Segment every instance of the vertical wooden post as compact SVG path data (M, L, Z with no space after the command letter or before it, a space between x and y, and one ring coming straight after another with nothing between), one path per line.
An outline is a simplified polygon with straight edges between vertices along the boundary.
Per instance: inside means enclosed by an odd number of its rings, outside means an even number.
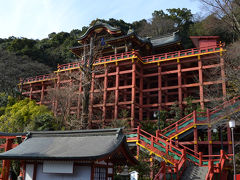
M32 89L33 91L32 82L30 85L30 92L29 99L32 100Z
M44 82L41 82L42 86L41 91L40 104L41 106L43 104L44 96L44 87L45 87L43 83Z
M80 69L79 82L79 87L78 94L79 92L78 97L78 101L77 114L77 118L80 119L80 114L81 104L82 98L81 100L82 86L82 73Z
M212 155L212 151L213 153L212 148L212 138L211 133L212 135L211 130L211 122L210 115L210 111L211 110L207 109L207 113L208 127L208 154L211 155ZM209 159L211 158L210 156Z
M106 106L107 96L107 92L108 78L108 74L107 67L105 66L104 81L104 85L103 100L103 119L102 126L104 127L106 119Z
M181 65L179 58L177 61L178 62L177 66L178 70L178 100L180 108L182 108L182 99L183 101L182 94L182 80Z
M195 110L193 113L194 127L194 150L196 154L198 151L198 138L197 127L196 122L197 124L197 114Z
M187 88L183 88L184 94L184 98L187 98L188 96L187 92ZM186 76L183 76L183 83L186 84L187 84L187 80Z
M228 144L228 153L231 154L233 153L232 144L231 131L232 130L228 127L227 126L227 130Z
M114 112L114 118L115 120L118 119L118 106L119 92L119 66L117 62L116 64L116 71L115 84L116 82L115 89L115 97Z
M4 179L2 180L7 180L9 176L10 164L10 160L3 160L2 168L1 177ZM8 151L8 150L12 149L12 147L13 139L6 138L6 142L4 146L4 152Z
M145 96L147 103L147 105L150 105L150 93L148 92L145 94L148 96ZM150 113L149 109L145 109L147 110L147 120L150 120ZM147 89L150 89L150 83L148 80L147 85Z
M198 57L198 61L199 75L199 89L200 101L200 105L203 110L204 108L204 101L203 86L203 76L202 65L202 61L200 57L200 54Z
M168 90L165 90L165 102L167 105L168 101ZM164 77L165 81L164 79L165 83L164 82L166 88L167 86L168 88L168 77L166 76Z
M199 152L199 165L202 166L202 152Z
M161 106L162 102L162 89L161 91L162 87L162 80L161 73L162 69L160 63L158 63L158 107L160 111L162 108L162 104Z
M143 106L142 108L143 104L143 69L141 66L140 73L140 80L139 87L140 85L139 90L139 106L140 104L139 111L139 121L142 122L143 120Z
M88 124L88 128L91 128L92 127L93 113L93 108L94 94L95 79L95 74L96 73L92 72L91 88L90 92L90 96L89 109L89 115Z
M135 63L134 59L132 59L132 88L131 103L131 127L133 128L135 125L135 104L136 88L136 61Z
M137 126L137 143L140 143L140 126ZM140 148L138 144L137 147L137 156L139 159Z
M56 89L56 91L60 89L60 80L61 82L60 78L60 74L58 72L57 75L57 85L55 91ZM57 116L58 110L58 100L56 98L55 102L54 113L55 116Z
M52 111L56 117L55 111L56 105L56 99L54 96L52 100L51 99L52 103ZM53 80L54 84L54 89L52 90L56 91L57 89L57 80Z
M154 162L152 161L154 161L152 153L150 153L150 179L153 179L154 171L153 173L153 168Z
M221 73L222 84L222 88L223 98L226 99L226 93L227 95L226 88L226 82L225 71L224 64L224 60L222 56L222 51L220 54L220 59Z

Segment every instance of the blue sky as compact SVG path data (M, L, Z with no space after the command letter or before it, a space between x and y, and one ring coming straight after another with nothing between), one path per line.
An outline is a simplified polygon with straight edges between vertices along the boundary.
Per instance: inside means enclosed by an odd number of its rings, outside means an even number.
M151 18L151 15L154 10L165 10L169 8L186 8L191 9L194 14L200 11L200 6L197 0L118 0L120 1L114 0L0 0L0 38L6 38L10 36L23 37L38 39L46 38L49 33L56 32L60 32L62 31L69 32L73 29L80 29L84 26L87 26L93 20L97 18L104 19L114 18L123 20L130 23L138 20Z

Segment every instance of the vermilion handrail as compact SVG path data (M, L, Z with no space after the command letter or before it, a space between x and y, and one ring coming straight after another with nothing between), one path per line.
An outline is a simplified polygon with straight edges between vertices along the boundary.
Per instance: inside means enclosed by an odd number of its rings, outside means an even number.
M46 75L41 75L33 77L31 77L24 79L20 79L21 84L22 83L26 83L38 81L45 80L49 80L53 78L56 78L56 75L54 74L44 74Z
M226 101L220 105L215 107L216 108L214 108L210 110L210 114L213 114L223 109L224 107L225 106L230 104L235 103L235 102L240 100L240 96L236 96L238 97L235 97L228 101Z
M218 44L218 45L202 47L203 48L194 48L188 49L177 51L165 53L149 56L143 57L142 56L143 62L149 62L163 60L173 58L177 58L190 55L195 55L208 52L212 52L218 50L219 48L219 51L222 46L223 48L223 44Z
M136 51L130 51L128 52L122 53L110 55L108 56L99 57L99 58L95 60L94 64L102 63L110 61L132 57L134 55L138 55L138 52ZM61 64L63 65L58 65L58 70L64 70L72 68L77 68L81 66L79 65L84 63L82 62L71 62L73 63Z
M160 131L162 132L166 131L168 129L173 126L176 126L176 124L180 124L178 123L184 120L185 122L185 119L194 114L192 113L191 113L181 119L170 125L162 130ZM173 129L174 129L174 128L173 127Z

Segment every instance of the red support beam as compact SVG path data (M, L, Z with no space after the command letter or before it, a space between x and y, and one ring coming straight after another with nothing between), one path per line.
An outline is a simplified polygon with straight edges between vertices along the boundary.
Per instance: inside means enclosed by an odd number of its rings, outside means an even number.
M105 65L104 76L104 81L103 96L103 107L102 105L103 111L103 118L102 127L104 127L106 118L106 109L107 95L108 78L108 70L106 66Z
M132 100L131 105L131 127L133 128L135 125L135 104L136 88L136 63L134 59L132 59L132 89L131 102Z
M221 72L222 86L223 99L226 99L227 92L226 91L226 82L225 71L224 64L224 60L221 54L220 55L220 60Z
M116 71L115 84L116 82L115 89L115 96L114 111L114 118L115 120L118 119L118 109L119 95L119 66L117 62L116 67Z
M203 85L203 76L202 65L202 61L200 56L199 54L198 59L199 74L199 89L200 101L200 105L203 110L204 108L204 100Z
M79 77L79 81L78 96L78 103L77 108L78 106L77 111L77 118L80 119L81 101L82 101L81 97L82 89L82 72L80 71Z
M178 102L181 109L182 107L182 103L183 99L182 94L182 77L181 68L181 64L178 58L178 65L177 63L178 73Z
M140 75L139 90L139 106L140 104L139 111L139 121L142 122L143 120L143 68L141 68L140 71Z
M158 65L158 109L161 110L162 108L162 78L161 74L162 68L159 62Z
M90 129L92 126L93 112L93 108L94 94L95 79L95 72L92 72L91 86L90 93L90 97L89 110L89 114L88 125Z

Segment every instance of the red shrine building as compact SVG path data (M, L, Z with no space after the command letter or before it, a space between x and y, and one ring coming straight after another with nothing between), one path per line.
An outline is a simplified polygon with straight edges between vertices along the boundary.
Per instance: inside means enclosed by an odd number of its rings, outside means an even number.
M74 94L69 100L68 113L75 114L79 119L81 111L81 100L82 88L81 73L79 73L79 80L70 76L77 72L81 72L81 66L84 52L89 45L90 37L97 37L101 43L101 56L96 57L94 60L90 93L89 116L89 120L88 124L93 128L102 125L107 125L114 119L120 119L121 111L126 111L131 127L136 127L141 121L148 120L154 120L153 113L158 110L164 109L168 110L176 101L183 108L186 104L186 98L190 96L193 98L193 103L200 105L202 109L206 107L210 100L207 95L212 88L217 100L225 99L226 93L226 89L224 69L223 48L223 44L219 43L217 36L196 36L190 37L195 47L191 49L184 49L179 34L175 33L152 39L139 37L135 32L130 29L128 33L124 33L119 29L103 23L98 23L87 30L85 34L78 38L79 46L70 49L78 58L78 60L69 64L59 65L54 73L25 79L21 81L20 86L23 95L35 100L40 104L48 105L56 115L60 113L58 100L48 96L49 92L57 88L75 87ZM210 72L214 72L215 78L209 78Z
M88 128L97 128L107 126L115 120L126 118L133 129L129 132L125 131L126 137L118 129L102 130L94 130L58 132L33 132L28 135L26 140L18 146L14 142L15 136L0 136L7 141L1 145L5 152L0 154L0 159L4 159L3 165L4 169L0 178L7 179L10 165L9 160L17 159L23 162L25 179L59 179L59 171L66 171L64 178L74 179L80 177L91 179L113 179L114 166L119 163L133 165L137 163L129 151L125 141L125 137L131 150L140 158L140 150L150 153L150 166L155 160L159 161L159 169L157 173L151 170L150 178L155 180L166 179L192 179L201 177L207 180L215 178L229 179L231 166L229 162L233 155L233 141L231 137L231 130L226 124L229 118L240 112L240 97L235 97L231 100L223 103L212 109L207 109L212 99L222 101L226 100L226 86L223 53L225 51L217 36L194 36L190 37L195 47L185 50L178 32L156 38L147 38L139 37L132 29L125 33L120 29L103 23L98 23L91 27L78 40L79 46L69 49L79 58L74 62L58 66L56 71L51 74L23 79L19 85L23 95L51 108L55 115L62 114L62 107L68 115L73 115L80 119L82 110L82 98L84 94L83 87L89 84ZM155 135L145 131L139 126L140 122L149 121L155 122L154 112L161 110L168 110L177 103L180 108L186 107L188 97L192 97L192 103L201 107L204 111L199 112L194 111L183 118L162 129L157 130ZM82 72L87 70L82 67L88 67L91 73L88 77ZM60 90L64 90L60 97L57 97ZM92 62L91 66L87 66L88 62ZM123 117L121 112L126 112ZM88 53L92 55L86 58ZM211 100L208 94L212 95Z

